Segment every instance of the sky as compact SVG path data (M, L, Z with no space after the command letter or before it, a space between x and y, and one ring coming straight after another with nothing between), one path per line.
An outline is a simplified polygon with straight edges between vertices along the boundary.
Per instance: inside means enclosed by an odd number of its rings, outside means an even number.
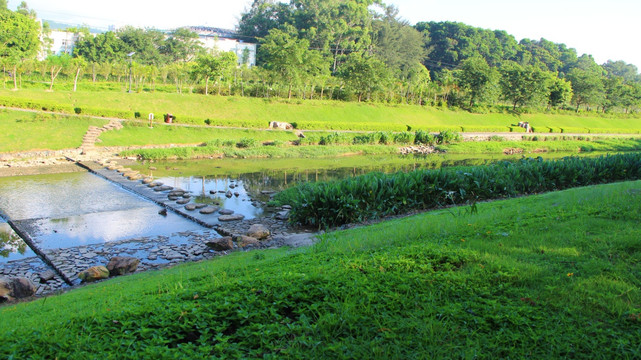
M493 30L504 30L516 37L517 41L526 38L537 40L543 38L576 49L579 55L586 53L594 56L597 63L604 63L608 60L622 60L641 68L641 47L637 38L641 33L641 0L466 0L385 0L386 4L397 5L400 16L412 24L422 21L452 21ZM170 29L187 25L202 25L224 28L234 28L244 10L251 6L252 0L183 0L179 1L149 0L27 0L28 6L36 11L40 18L80 25L85 24L107 30L110 25L120 26L129 25L162 29ZM15 10L22 0L8 0L9 9Z

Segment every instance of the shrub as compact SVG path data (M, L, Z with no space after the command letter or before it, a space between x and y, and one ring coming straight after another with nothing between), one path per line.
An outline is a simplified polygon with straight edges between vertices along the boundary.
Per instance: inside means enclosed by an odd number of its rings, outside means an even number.
M141 117L141 113L139 111L135 111L137 112L134 112L134 118L136 119L140 119Z
M211 125L211 120L209 119L205 119L204 122L206 125Z
M254 147L258 145L258 140L257 140L253 138L241 138L237 144L235 145L239 148L245 148Z
M417 130L415 134L414 144L418 144L429 145L434 145L435 141L435 137L427 131L421 130Z
M394 143L399 144L410 144L414 143L415 137L413 133L409 132L399 132L401 133L397 133L393 134L393 139Z
M82 110L80 107L75 107L74 109L74 113L77 114L81 114Z
M494 135L489 138L489 141L502 142L507 140L504 137L496 135Z
M544 161L540 159L523 159L516 162L502 162L483 166L462 168L444 168L437 170L419 170L406 173L401 172L393 174L376 173L330 182L305 183L279 193L275 198L275 202L292 205L290 218L292 222L315 226L337 226L385 216L406 213L414 209L429 209L458 204L474 204L478 201L538 193L594 184L641 179L641 152L593 158L567 157L557 161ZM586 151L591 149L585 146Z

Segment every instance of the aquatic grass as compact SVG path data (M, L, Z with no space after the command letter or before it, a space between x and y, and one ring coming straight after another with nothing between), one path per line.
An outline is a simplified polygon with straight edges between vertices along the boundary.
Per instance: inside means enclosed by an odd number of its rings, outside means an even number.
M420 170L390 174L374 173L338 181L299 184L276 195L274 199L277 204L288 204L292 206L290 220L295 223L322 228L360 222L389 215L403 214L413 210L431 209L460 204L475 204L480 201L538 193L594 184L641 179L641 152L592 158L569 157L548 162L541 159L525 158L515 162L499 162L483 166L454 169Z

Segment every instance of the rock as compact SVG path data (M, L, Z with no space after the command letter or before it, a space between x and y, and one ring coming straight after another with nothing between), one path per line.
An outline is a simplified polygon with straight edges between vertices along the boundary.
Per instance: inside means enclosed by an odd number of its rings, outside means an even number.
M227 236L229 237L225 237L206 242L206 245L210 248L216 251L222 251L233 250L234 246L232 239L232 237Z
M240 194L238 192L234 192L234 196L239 197Z
M195 208L197 209L201 209L206 207L207 205L208 204L198 203L200 204L195 204Z
M284 210L291 210L292 208L292 206L290 205L283 205L281 208Z
M227 209L223 209L218 212L222 215L230 215L234 214L234 211L232 210Z
M142 181L142 183L147 185L152 183L153 182L153 178L151 177L145 177Z
M142 179L144 177L141 174L137 173L126 176L128 179L134 181Z
M104 266L95 266L83 271L78 274L78 278L85 282L92 282L109 278L109 270Z
M46 270L38 275L40 284L41 283L45 283L55 278L55 273L51 270Z
M110 276L114 276L123 275L127 273L133 273L137 268L140 262L139 258L129 257L112 257L107 266Z
M267 190L263 190L262 189L261 194L265 195L269 195L277 193L275 192L277 191Z
M222 222L237 221L242 220L244 219L244 215L236 214L232 215L223 215L218 217L218 220Z
M200 213L203 214L212 214L217 211L218 211L219 208L215 206L208 206L200 210Z
M157 213L163 216L167 216L167 210L168 209L164 208L162 209Z
M182 197L185 193L185 191L181 190L173 190L167 195L169 196Z
M225 194L225 195L227 198L231 198L233 195L231 191L227 191Z
M177 204L184 205L189 203L190 201L190 199L186 199L184 198L175 202L177 202Z
M192 198L191 197L191 195L187 193L186 193L181 196L186 199Z
M236 242L239 247L243 248L251 246L255 246L260 244L258 240L255 238L249 236L239 235L241 236L236 236L233 238Z
M269 127L273 129L291 130L293 129L293 125L289 123L285 122L281 122L274 121L270 122Z
M287 210L283 210L285 211L278 212L275 217L278 221L279 220L285 221L289 219L289 211Z
M230 189L234 189L236 186L237 185L231 184L229 186Z
M19 277L17 278L0 278L0 302L11 301L15 299L20 299L32 296L36 293L36 287L31 280L23 277Z
M209 193L212 194L212 195L218 193L214 190L210 190Z
M249 229L247 233L248 236L261 240L266 238L270 236L271 233L267 227L261 224L253 224Z
M176 201L180 198L182 197L174 196L170 196L172 195L168 196L168 200L172 201Z
M157 168L153 166L151 166L147 169L154 171L155 170L157 170Z

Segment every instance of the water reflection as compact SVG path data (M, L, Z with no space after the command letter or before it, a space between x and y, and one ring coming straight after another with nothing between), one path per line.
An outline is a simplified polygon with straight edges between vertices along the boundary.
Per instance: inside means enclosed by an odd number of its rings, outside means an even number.
M158 214L159 207L94 175L86 173L64 174L0 178L0 208L17 224L25 229L41 248L61 248L100 243L145 236L154 236L179 231L203 230L201 226L172 213L162 216Z
M7 223L0 222L0 263L7 261L15 260L24 257L35 256L35 255L15 232L11 228Z

